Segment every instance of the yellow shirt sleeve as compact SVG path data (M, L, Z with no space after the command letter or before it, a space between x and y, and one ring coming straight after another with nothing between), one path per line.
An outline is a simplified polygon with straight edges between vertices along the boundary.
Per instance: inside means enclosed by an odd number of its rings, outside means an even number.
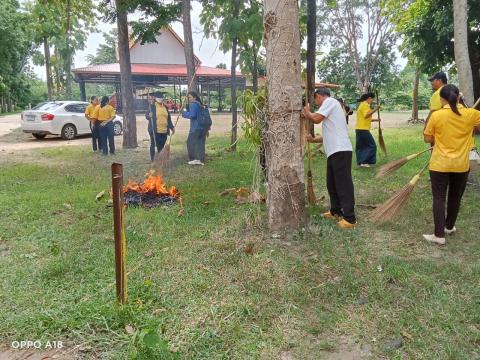
M477 109L472 109L473 115L473 120L474 126L479 126L480 124L480 111L476 110Z
M435 132L435 125L437 117L436 115L439 115L434 113L430 118L424 130L424 135L430 136L434 136Z
M366 117L367 113L371 111L370 105L366 102L362 102L359 106L357 112L357 118L356 129L359 130L370 130L371 126L371 117L368 118Z
M85 109L85 116L90 116L90 112L91 110L92 104L89 104Z

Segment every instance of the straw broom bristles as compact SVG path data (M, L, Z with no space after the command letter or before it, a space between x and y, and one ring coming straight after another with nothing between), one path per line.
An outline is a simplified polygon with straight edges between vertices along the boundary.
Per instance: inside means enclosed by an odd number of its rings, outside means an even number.
M396 192L384 203L376 208L369 214L368 219L374 222L379 223L383 223L393 219L400 213L409 199L421 175L428 165L428 162L423 169L417 174L402 188Z
M391 174L400 168L404 165L409 161L428 151L432 150L432 147L417 153L409 155L397 160L391 162L386 164L381 167L380 168L376 176L378 178L385 177Z

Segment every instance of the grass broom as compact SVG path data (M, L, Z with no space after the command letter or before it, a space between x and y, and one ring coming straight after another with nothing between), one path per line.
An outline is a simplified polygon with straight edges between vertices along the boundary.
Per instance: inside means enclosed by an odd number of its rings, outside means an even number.
M379 206L375 209L368 215L368 219L376 223L380 224L391 220L395 218L402 210L409 199L420 177L425 170L428 166L429 162L427 163L418 174L417 174L402 188L393 194L386 202Z
M376 176L378 178L386 177L387 176L391 174L400 168L404 165L409 161L416 158L420 155L424 153L433 149L433 147L424 150L420 152L412 154L386 164L381 167L380 168Z
M154 161L152 165L156 172L162 172L168 164L170 160L171 150L171 140L174 134L169 136L169 137L166 143L161 152L156 155ZM176 127L185 105L187 96L185 97L183 102L182 102L180 110L176 120L173 127ZM193 81L196 75L197 68L196 67L194 73L188 85L188 89L190 89Z
M387 155L387 151L386 146L384 139L382 130L381 125L380 108L379 101L378 90L375 91L376 95L376 100L378 116L378 137L379 145L382 151L385 155Z

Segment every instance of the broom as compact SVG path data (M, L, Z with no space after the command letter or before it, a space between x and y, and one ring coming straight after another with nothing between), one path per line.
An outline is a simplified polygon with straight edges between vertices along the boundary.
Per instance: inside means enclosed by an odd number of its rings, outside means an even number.
M391 174L400 168L404 165L409 161L416 158L420 155L424 153L433 149L433 147L429 148L417 153L409 155L399 159L386 164L381 167L380 168L376 176L378 178L386 177L387 176Z
M170 159L171 151L171 140L174 134L169 136L169 137L166 143L161 152L157 154L153 163L152 166L158 172L160 172L167 166ZM180 117L184 108L186 96L183 102L182 102L180 110L174 125L176 127ZM194 73L189 83L188 88L190 88L194 79L196 75L197 68L196 67Z
M385 143L381 126L381 119L380 114L379 101L378 90L375 90L376 98L377 109L378 115L378 137L379 145L382 151L385 155L387 155L387 151Z
M380 224L391 220L397 216L402 210L409 199L420 177L425 170L428 166L429 162L427 163L418 174L417 174L402 188L389 198L386 202L379 206L375 209L369 214L368 219L372 221Z

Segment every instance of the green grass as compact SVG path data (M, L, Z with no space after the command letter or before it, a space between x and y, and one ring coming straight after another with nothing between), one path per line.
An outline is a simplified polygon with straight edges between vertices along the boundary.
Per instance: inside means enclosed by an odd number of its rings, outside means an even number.
M61 340L78 358L93 359L276 359L287 356L297 359L322 359L358 344L368 346L374 357L425 359L480 359L480 293L479 190L467 188L457 226L459 230L442 249L422 242L421 234L432 230L431 198L426 175L415 191L403 216L392 223L376 226L363 220L368 210L358 206L360 224L357 230L345 232L319 217L320 208L310 208L310 225L308 231L279 239L270 238L266 229L264 206L235 205L231 197L218 196L223 189L251 185L253 153L242 143L237 154L224 151L226 140L215 138L208 141L208 166L191 168L185 165L183 143L173 147L172 169L165 177L167 183L177 186L182 191L185 208L184 216L178 216L179 206L151 210L126 209L127 260L129 303L123 307L115 305L112 211L105 200L95 201L95 194L110 187L110 159L94 155L85 147L38 150L14 164L0 163L0 249L9 248L0 253L0 343L7 347L14 340ZM378 180L373 177L374 169L353 168L358 204L374 204L385 200L391 192L403 185L421 168L426 157L411 162L390 178ZM388 129L384 131L391 159L422 149L419 127L404 129ZM124 164L126 178L141 179L148 166L146 148L120 152L114 159ZM318 156L314 158L314 180L317 197L327 195L324 183L325 159ZM383 342L404 336L404 346L397 350L384 351ZM247 244L253 245L253 256L243 252ZM360 297L368 297L367 304L357 304ZM388 161L379 154L380 164Z

